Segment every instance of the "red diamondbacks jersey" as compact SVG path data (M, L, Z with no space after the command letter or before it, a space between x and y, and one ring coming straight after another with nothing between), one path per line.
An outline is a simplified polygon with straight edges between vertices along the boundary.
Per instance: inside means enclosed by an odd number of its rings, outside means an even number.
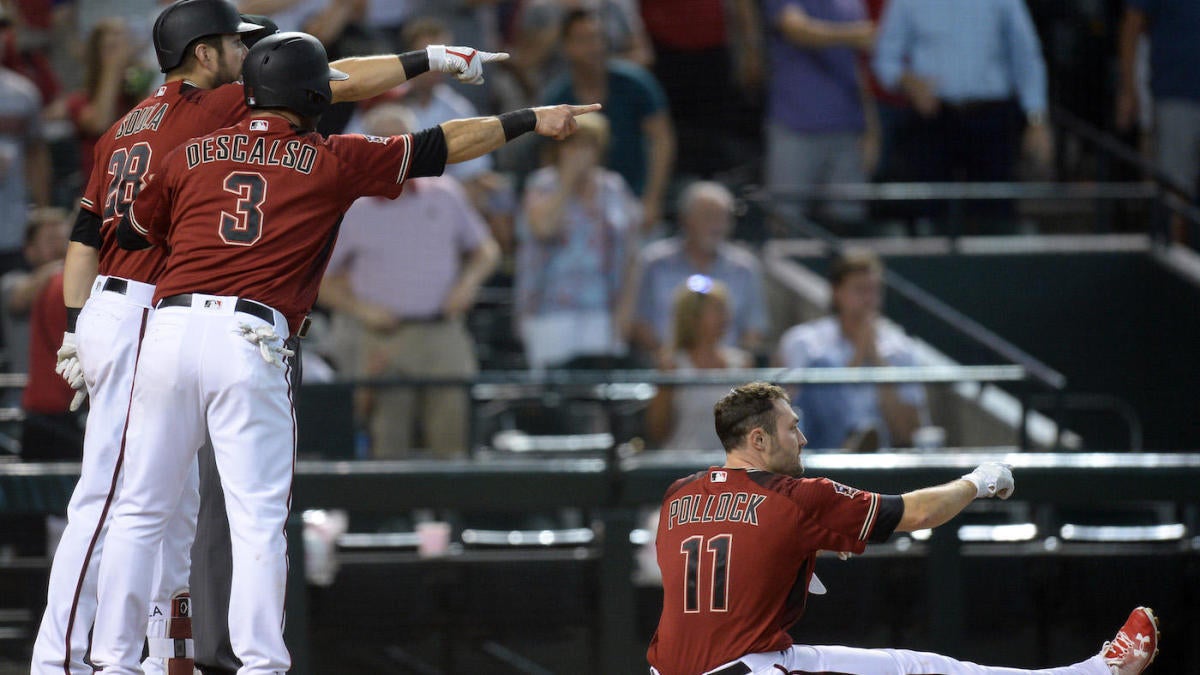
M661 675L696 675L748 654L786 649L794 643L786 631L802 616L818 550L862 552L868 540L880 541L889 537L900 517L898 498L862 491L824 479L799 479L762 471L714 467L677 481L669 488L660 511L656 547L664 587L663 612L646 657Z
M243 86L239 83L223 85L211 90L200 89L182 80L165 83L111 127L96 144L94 167L81 200L81 207L101 217L101 243L98 274L123 277L151 284L156 282L165 262L165 251L155 248L139 251L128 251L118 247L115 234L116 226L149 177L155 173L168 155L187 140L227 126L246 116L248 109L244 103Z
M314 302L344 213L360 196L398 197L413 159L411 135L387 137L336 135L326 138L314 132L300 132L279 116L248 118L233 126L190 141L167 158L163 172L144 187L130 213L130 225L148 239L169 249L166 267L158 282L155 301L171 295L190 292L243 297L272 306L287 317L293 333Z

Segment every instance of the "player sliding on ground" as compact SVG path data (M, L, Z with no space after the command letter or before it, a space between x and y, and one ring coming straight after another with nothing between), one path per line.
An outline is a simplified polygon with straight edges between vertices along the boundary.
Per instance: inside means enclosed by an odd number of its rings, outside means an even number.
M946 523L976 498L1010 498L1015 482L1007 465L985 463L956 481L899 495L883 495L853 488L825 479L804 479L801 453L806 441L783 389L761 382L735 387L714 406L716 431L727 452L727 462L676 481L666 493L660 513L656 545L664 586L663 614L647 655L653 673L660 675L794 675L812 673L876 675L1028 675L1135 675L1144 671L1157 654L1157 621L1150 608L1135 608L1112 642L1104 644L1099 654L1073 665L1037 671L976 665L936 654L903 650L794 645L787 631L801 617L810 588L822 589L813 572L819 550L861 554L869 543L883 542L894 532L936 527Z

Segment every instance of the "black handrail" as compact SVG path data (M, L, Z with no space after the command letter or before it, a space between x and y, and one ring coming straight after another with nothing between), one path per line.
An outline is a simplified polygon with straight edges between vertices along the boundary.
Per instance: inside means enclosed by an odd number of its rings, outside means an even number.
M1032 378L1048 388L1059 391L1066 387L1065 376L1033 356L906 279L890 268L884 268L884 280L888 287L923 310L965 336L981 345L1001 358L1024 368ZM824 241L835 252L839 252L849 245L828 230L804 219L798 219L781 225L789 229L798 230L801 234ZM744 198L753 201L760 201L763 193L757 190Z

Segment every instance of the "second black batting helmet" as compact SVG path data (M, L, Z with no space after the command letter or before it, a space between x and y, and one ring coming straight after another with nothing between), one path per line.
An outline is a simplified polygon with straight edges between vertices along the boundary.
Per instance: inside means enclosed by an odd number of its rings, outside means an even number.
M170 5L159 14L153 28L153 42L161 71L165 73L177 67L183 62L188 46L196 40L208 36L251 32L261 30L262 26L243 21L235 5L227 0L180 0Z
M346 80L349 76L345 73L329 67L327 54L322 44L313 36L299 32L283 32L267 36L256 43L243 62L243 77L246 105L251 108L284 108L307 118L319 118L333 102L329 80Z

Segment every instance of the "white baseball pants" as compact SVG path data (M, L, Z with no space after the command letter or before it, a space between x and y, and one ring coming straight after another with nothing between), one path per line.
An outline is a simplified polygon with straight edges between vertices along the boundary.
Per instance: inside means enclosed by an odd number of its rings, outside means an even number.
M287 570L285 528L289 508L295 446L295 427L288 374L281 362L268 363L264 355L281 346L288 334L286 320L276 311L274 327L251 315L234 312L236 298L194 295L192 307L164 307L155 311L146 331L135 377L125 467L125 487L117 503L100 572L98 621L95 628L92 659L108 675L131 675L141 672L138 666L150 592L151 555L161 540L206 432L212 442L230 525L233 563L229 618L232 647L243 664L238 675L263 675L287 672L291 661L283 640L284 600ZM265 350L243 338L243 327L274 329Z
M122 462L126 446L125 431L137 355L155 287L128 280L126 294L101 290L108 277L99 276L77 324L78 357L82 365L91 402L86 429L80 477L68 505L66 527L54 555L49 578L46 608L35 643L31 667L31 675L92 675L92 667L84 661L97 608L97 576L114 504L122 486ZM182 494L178 508L168 517L160 555L152 553L146 556L158 572L145 576L155 599L168 599L176 592L187 588L190 565L190 547L194 536L199 499L196 469L193 465L178 483ZM143 603L141 611L146 614L149 603Z
M957 660L940 654L892 649L869 649L840 646L819 646L795 645L784 651L746 655L739 660L751 669L752 675L804 675L809 673L879 675L1034 675L1110 675L1099 655L1070 666L1038 670L985 666Z

